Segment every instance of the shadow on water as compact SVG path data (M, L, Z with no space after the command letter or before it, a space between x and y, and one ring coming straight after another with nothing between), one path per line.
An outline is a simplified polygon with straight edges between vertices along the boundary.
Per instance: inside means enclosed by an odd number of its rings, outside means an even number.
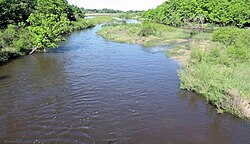
M9 77L10 76L0 76L0 80L3 80Z

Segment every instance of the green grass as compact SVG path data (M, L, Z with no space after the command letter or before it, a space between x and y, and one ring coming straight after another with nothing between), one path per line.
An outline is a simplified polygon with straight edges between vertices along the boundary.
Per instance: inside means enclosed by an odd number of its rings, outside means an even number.
M180 46L176 46L170 49L165 52L166 56L171 57L181 56L185 53L179 51L184 50L190 50L189 46L187 45L182 45Z
M192 37L194 40L212 40L212 33L201 32L196 34Z
M224 109L224 110L241 117L246 117L242 111L242 104L235 102L243 99L249 102L250 98L249 94L250 92L250 80L249 71L249 67L250 63L245 63L237 65L239 66L228 67L222 64L213 64L206 62L200 62L184 67L184 70L180 72L181 86L182 89L187 89L198 93L203 95L209 101L216 105L218 109ZM229 95L226 94L231 91L235 91L237 94Z
M109 40L117 42L121 42L133 44L140 44L146 47L150 47L160 45L174 43L176 43L180 41L184 41L185 39L190 37L190 32L186 30L179 29L151 22L145 22L142 24L127 24L111 25L103 27L99 32L98 30L98 34Z
M87 20L87 22L92 23L96 25L96 24L100 24L106 22L110 22L114 21L113 16L94 16L96 17Z

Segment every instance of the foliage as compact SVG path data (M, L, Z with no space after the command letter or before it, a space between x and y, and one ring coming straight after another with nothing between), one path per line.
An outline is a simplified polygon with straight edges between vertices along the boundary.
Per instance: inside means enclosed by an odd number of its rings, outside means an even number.
M76 6L72 5L67 5L66 11L67 15L67 18L71 21L78 21L76 20L81 19L85 17L85 13L84 10Z
M20 26L10 25L6 28L6 29L0 32L0 62L4 62L7 61L10 56L15 56L24 55L28 50L34 46L33 40L34 42L34 37L30 34L28 29Z
M21 22L25 22L26 24L26 21L28 18L30 14L33 10L36 3L36 1L34 0L0 0L0 12L1 10L0 17L1 17L0 22L0 28L5 28L10 24L17 24Z
M217 24L222 26L231 25L241 27L245 27L250 25L250 1L246 0L212 0L214 1L206 0L170 0L165 2L159 6L155 9L149 10L143 14L144 17L150 20L169 25L177 26L181 26L186 24L190 24L194 23L203 25L204 22Z
M230 58L241 62L245 62L250 60L250 34L249 36L250 31L249 29L245 30L246 29L242 29L231 27L227 27L225 28L221 28L213 33L213 41L218 42L220 42L226 45L226 47L225 49L228 54L230 57Z
M25 28L13 25L9 25L7 29L0 33L0 50L1 50L7 47L16 48L21 51L25 51L24 50L32 47L33 45L32 40L33 42L33 39L27 28Z
M66 3L62 0L37 0L37 5L35 6L35 10L30 15L28 21L31 25L30 24L29 29L32 34L35 38L35 42L36 46L43 49L52 47L56 47L55 41L56 42L60 40L60 35L67 32L69 24L69 20L67 19L67 15L65 12L67 8L67 7Z

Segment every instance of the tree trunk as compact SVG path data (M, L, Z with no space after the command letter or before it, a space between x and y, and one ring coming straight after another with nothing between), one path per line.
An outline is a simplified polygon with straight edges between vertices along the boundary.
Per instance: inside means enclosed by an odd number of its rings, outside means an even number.
M39 48L37 47L33 48L32 51L28 54L31 55Z

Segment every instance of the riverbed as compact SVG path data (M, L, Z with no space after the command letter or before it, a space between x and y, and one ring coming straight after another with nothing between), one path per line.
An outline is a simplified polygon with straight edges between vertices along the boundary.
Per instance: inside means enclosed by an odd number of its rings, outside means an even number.
M179 68L178 63L166 57L161 47L148 49L141 46L111 42L104 39L95 33L102 27L99 25L91 29L75 32L70 35L65 42L59 43L59 48L50 50L46 53L39 53L14 60L0 67L0 143L71 143L102 144L178 144L182 143L189 144L209 144L213 143L224 144L247 144L250 140L250 124L245 121L226 113L218 115L214 107L210 105L200 96L194 93L179 89L179 80L177 72Z

